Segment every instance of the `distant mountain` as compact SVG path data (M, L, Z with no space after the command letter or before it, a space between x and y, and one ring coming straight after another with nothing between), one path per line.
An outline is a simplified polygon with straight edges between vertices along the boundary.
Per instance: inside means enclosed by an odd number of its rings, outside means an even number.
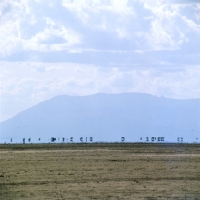
M153 96L148 94L132 93L124 93L122 94L96 94L88 96L57 96L47 101L41 103L16 115L15 117L0 123L0 131L1 142L10 142L12 137L12 142L22 142L22 138L31 138L33 142L40 141L37 139L41 137L40 142L50 142L51 137L59 138L60 142L64 137L67 142L72 136L74 142L78 142L82 136L84 141L92 137L93 141L105 141L109 142L120 141L123 136L126 141L146 141L146 137L155 137L155 142L160 137L165 137L165 141L177 141L178 137L182 137L184 142L194 142L200 140L200 99L182 100L177 100Z

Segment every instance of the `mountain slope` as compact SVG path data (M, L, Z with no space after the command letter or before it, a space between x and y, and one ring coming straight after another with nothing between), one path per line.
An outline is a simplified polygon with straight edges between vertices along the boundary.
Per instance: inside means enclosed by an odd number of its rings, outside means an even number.
M15 138L16 141L22 141L22 137L29 138L41 138L43 142L49 142L51 137L63 137L69 139L69 137L74 137L75 142L81 137L93 137L95 141L120 141L122 136L126 138L126 141L139 141L142 136L144 142L144 137L157 137L162 136L168 139L166 141L173 141L177 139L177 137L184 137L189 143L191 138L193 142L199 135L200 138L200 99L186 100L175 100L162 97L156 97L148 94L128 93L122 94L98 94L87 96L75 96L73 97L65 95L52 98L20 113L11 119L0 123L1 129L0 137L5 139Z

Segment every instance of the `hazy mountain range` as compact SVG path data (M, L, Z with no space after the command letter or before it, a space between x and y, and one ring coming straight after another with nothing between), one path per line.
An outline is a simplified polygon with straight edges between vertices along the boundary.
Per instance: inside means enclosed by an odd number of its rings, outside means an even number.
M41 103L16 115L15 117L0 123L0 131L1 142L9 142L12 137L12 142L22 142L22 138L32 138L32 142L36 142L36 138L41 138L39 142L49 142L51 137L60 138L65 138L65 141L69 141L72 136L74 141L80 141L80 137L86 138L93 137L93 141L121 141L121 137L125 137L125 141L145 141L147 137L165 137L165 141L177 141L177 137L182 137L184 142L194 142L200 140L200 99L180 100L170 99L162 97L158 97L147 94L133 93L124 93L122 94L97 94L86 96L57 96L47 101Z

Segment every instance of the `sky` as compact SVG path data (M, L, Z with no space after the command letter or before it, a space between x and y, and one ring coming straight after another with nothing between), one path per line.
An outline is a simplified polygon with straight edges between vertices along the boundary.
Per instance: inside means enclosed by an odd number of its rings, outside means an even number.
M18 113L39 103L58 95L88 95L96 93L113 93L134 92L147 93L158 96L177 99L185 99L200 98L200 0L0 0L0 121L6 120L14 116Z

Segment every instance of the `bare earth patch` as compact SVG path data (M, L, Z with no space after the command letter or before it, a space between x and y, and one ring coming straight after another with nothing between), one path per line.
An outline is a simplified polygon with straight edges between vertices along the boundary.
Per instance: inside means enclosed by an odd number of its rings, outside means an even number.
M33 145L0 145L0 200L15 199L76 199L145 199L150 200L157 199L196 200L200 200L200 145L178 144L180 145L168 144L53 144Z

